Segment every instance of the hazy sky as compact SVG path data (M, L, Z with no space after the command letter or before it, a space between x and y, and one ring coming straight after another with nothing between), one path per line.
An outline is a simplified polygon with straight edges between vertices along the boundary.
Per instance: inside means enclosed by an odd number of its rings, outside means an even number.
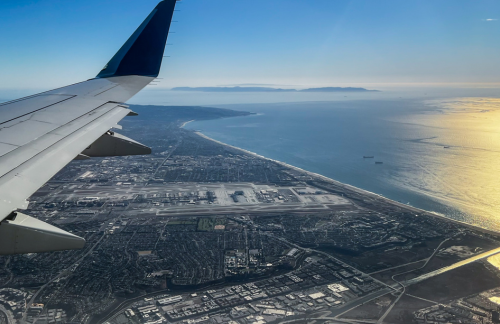
M316 86L339 86L356 84L460 82L500 83L500 19L500 1L496 0L403 0L183 0L178 6L170 36L166 54L172 56L164 61L161 75L164 79L160 87L189 86L208 86L242 84L270 84L299 87ZM0 90L50 89L94 77L159 1L152 0L1 0L0 5Z

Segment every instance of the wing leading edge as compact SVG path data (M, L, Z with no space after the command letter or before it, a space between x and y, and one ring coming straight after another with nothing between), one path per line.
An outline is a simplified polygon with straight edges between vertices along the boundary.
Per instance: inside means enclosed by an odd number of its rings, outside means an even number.
M146 19L98 75L94 79L6 103L0 105L0 255L63 250L82 248L86 240L16 211L27 208L27 199L67 164L73 160L95 156L113 156L151 154L151 149L124 136L110 131L125 116L135 114L123 104L158 76L175 6L177 0L165 0L160 2Z

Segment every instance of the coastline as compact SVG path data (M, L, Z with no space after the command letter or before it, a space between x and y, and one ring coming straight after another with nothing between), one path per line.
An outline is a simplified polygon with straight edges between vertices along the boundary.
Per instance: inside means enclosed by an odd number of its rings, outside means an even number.
M203 138L232 149L238 150L247 154L276 163L287 168L306 174L310 176L333 184L356 192L361 194L383 199L393 204L411 211L419 213L424 213L427 215L437 217L444 220L450 221L457 224L492 235L498 236L500 232L488 229L461 221L450 218L443 215L398 202L376 193L372 192L347 184L338 181L320 174L305 170L287 163L269 158L248 150L225 143L214 139L198 131L194 131L195 134ZM191 121L183 123L183 127Z
M187 121L181 124L180 127L181 128L183 128L188 124L196 120L189 120L191 121Z

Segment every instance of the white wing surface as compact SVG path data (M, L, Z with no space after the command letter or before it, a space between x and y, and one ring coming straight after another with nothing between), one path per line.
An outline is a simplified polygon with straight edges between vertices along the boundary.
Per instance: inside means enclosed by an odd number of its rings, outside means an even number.
M108 156L150 154L151 149L126 137L110 131L125 116L134 114L124 103L146 86L158 76L176 0L163 0L154 10L99 74L96 78L80 83L13 101L0 104L0 254L10 254L53 251L80 248L86 243L83 239L23 214L17 210L27 208L26 200L67 164L77 157Z

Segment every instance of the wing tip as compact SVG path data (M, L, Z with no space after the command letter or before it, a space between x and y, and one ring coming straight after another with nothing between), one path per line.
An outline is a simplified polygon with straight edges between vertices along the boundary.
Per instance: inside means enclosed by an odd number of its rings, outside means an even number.
M157 4L155 8L123 46L100 72L96 78L106 78L118 76L132 75L136 75L152 77L158 77L160 70L164 51L175 7L177 0L163 0Z

